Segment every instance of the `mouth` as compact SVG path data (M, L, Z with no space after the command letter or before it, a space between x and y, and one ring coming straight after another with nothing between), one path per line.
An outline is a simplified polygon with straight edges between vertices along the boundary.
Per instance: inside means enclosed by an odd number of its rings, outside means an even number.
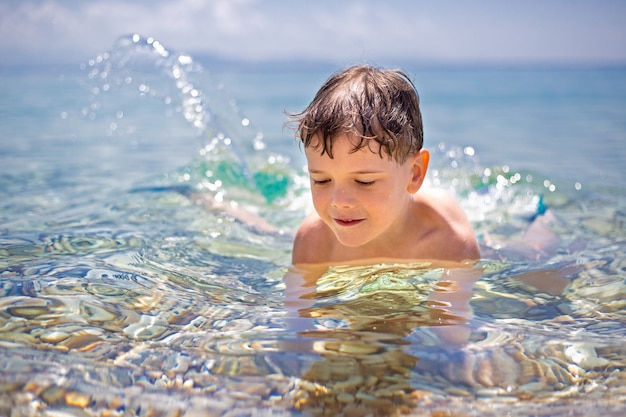
M363 219L342 219L334 218L335 223L341 226L347 227L352 226L359 224L365 220Z

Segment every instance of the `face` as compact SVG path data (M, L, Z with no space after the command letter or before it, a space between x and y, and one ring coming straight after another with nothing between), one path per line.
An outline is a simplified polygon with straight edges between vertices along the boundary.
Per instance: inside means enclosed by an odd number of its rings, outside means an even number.
M424 151L402 164L390 158L384 153L380 156L377 143L375 149L365 147L356 152L351 152L354 143L349 135L341 135L335 138L333 145L333 160L327 154L321 155L314 143L305 150L310 176L313 202L318 215L333 232L339 242L345 246L355 248L369 248L375 251L377 247L385 247L391 242L398 241L395 237L401 236L406 229L413 194L418 190L422 183L428 161L427 155L423 156Z

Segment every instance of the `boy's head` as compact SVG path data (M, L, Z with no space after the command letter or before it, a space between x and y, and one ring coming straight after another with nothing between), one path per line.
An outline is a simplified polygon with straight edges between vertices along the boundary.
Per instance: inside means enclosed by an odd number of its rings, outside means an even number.
M381 70L365 64L348 68L331 76L318 92L307 108L301 113L294 115L293 119L297 124L297 135L307 149L310 146L333 159L333 140L342 134L346 134L357 139L352 150L353 153L366 146L374 152L387 156L400 163L419 152L423 144L423 128L418 95L413 84L405 73L400 70Z

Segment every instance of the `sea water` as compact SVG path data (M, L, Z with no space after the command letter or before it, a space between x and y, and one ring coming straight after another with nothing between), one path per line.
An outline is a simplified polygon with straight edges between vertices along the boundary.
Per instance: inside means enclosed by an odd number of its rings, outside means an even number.
M284 301L302 288L289 287L291 240L296 227L311 207L302 153L285 124L287 112L301 111L334 68L277 65L273 67L219 65L168 49L157 41L136 35L123 38L71 69L9 68L0 73L0 410L2 415L443 415L622 415L626 409L625 236L624 140L626 136L626 69L614 68L406 68L420 92L431 164L426 186L448 189L467 211L482 246L484 260L464 272L475 275L465 286L454 268L423 262L332 267L323 272L315 291L293 309Z

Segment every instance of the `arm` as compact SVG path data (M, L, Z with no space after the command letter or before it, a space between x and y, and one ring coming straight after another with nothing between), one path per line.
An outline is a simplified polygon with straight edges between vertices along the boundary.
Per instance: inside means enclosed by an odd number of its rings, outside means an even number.
M327 266L321 265L296 265L291 266L283 278L285 284L284 297L284 304L286 312L286 319L288 330L304 331L313 329L314 325L311 318L302 316L301 312L313 306L316 300L316 289L317 279L327 270Z
M446 269L446 273L442 277L438 283L434 291L430 293L428 298L432 303L431 313L435 319L440 318L444 324L445 320L451 318L455 321L464 321L464 324L446 325L439 326L434 328L435 333L444 341L452 344L458 345L466 343L471 333L471 329L468 325L469 321L473 316L473 312L470 303L473 293L473 288L475 283L482 274L482 268L469 265Z

